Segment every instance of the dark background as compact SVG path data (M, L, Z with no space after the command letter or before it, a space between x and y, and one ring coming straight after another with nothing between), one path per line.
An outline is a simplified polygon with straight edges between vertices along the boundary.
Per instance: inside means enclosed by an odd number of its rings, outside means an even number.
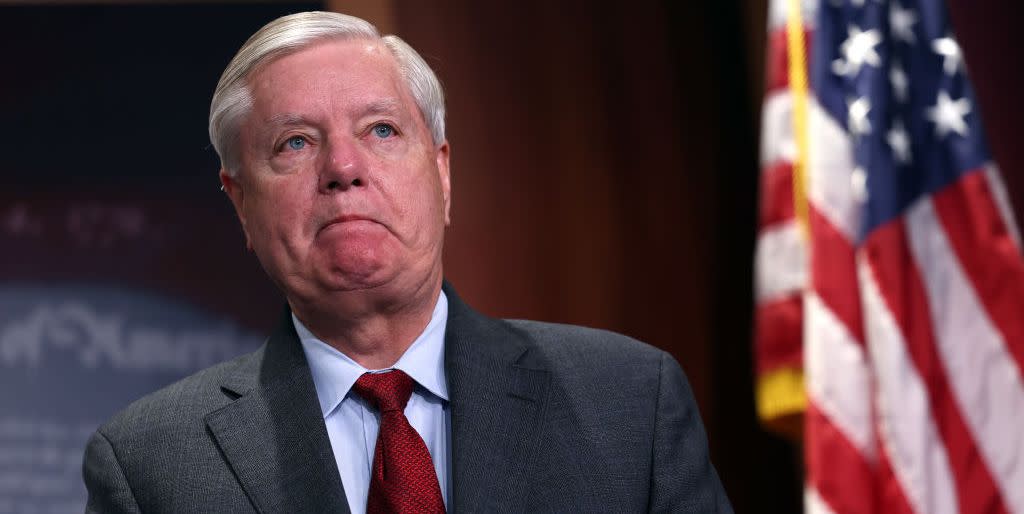
M446 245L446 274L465 299L487 314L591 325L619 331L673 352L689 375L707 427L715 464L738 512L799 512L801 493L798 448L759 429L754 416L751 352L752 275L758 179L757 134L763 62L766 2L610 1L606 2L353 0L327 2L327 8L361 16L401 36L421 52L445 84L449 110L448 133L452 144L453 220ZM78 3L0 5L0 114L0 286L24 282L115 283L167 295L264 333L273 323L282 301L244 245L230 205L218 190L217 160L205 134L209 100L220 72L247 36L275 16L325 4ZM953 20L976 86L995 156L1003 168L1019 217L1024 200L1024 151L1014 127L1024 115L1019 93L1024 90L1018 29L1024 18L1016 1L952 2ZM124 213L142 211L142 222Z

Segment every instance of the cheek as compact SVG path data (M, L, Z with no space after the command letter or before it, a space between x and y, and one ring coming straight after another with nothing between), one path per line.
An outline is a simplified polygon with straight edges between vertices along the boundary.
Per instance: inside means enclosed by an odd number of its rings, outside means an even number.
M252 214L251 221L257 223L252 229L260 234L265 241L272 244L279 241L292 242L290 246L295 244L297 240L304 236L307 227L311 202L301 194L302 189L287 181L276 181L272 183L262 184L254 190L250 197Z
M443 231L444 219L442 194L439 183L436 177L436 170L427 170L424 174L420 175L419 180L409 185L405 192L406 203L403 207L406 219L414 221L416 237L426 243L432 243L438 236L438 231Z

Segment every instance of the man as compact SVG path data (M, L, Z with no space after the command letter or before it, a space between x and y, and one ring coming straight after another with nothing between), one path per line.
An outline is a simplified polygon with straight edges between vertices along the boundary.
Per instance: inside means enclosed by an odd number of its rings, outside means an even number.
M450 208L449 145L445 139L443 95L436 77L415 51L395 36L380 37L366 21L334 13L302 13L274 20L249 39L225 70L211 104L210 136L222 160L221 181L238 214L248 244L287 299L289 308L273 335L259 351L206 370L136 402L98 430L87 446L84 468L91 512L639 512L731 512L708 454L704 431L690 389L678 364L664 352L616 334L577 327L486 318L467 307L443 281L441 253Z

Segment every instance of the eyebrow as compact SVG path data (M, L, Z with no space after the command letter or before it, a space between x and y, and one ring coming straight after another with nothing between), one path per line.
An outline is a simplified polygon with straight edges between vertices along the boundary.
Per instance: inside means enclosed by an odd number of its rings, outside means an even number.
M309 125L310 121L305 117L301 115L292 113L283 113L274 115L266 119L264 123L268 124L288 126L303 125Z
M355 110L359 117L373 115L386 114L399 115L402 111L402 103L396 99L384 99L374 101L362 106L358 106ZM314 123L304 115L293 113L281 113L269 117L263 122L267 125L282 126L292 126L311 125Z
M362 116L380 114L400 114L402 103L396 99L383 99L381 100L373 101L366 105L359 107L356 111Z

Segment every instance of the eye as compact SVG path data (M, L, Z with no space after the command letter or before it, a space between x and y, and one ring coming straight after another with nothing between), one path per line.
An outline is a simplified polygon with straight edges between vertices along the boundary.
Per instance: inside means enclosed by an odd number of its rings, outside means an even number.
M294 136L286 139L286 145L289 149L294 150L299 150L303 149L306 145L306 141L303 137L299 136Z
M394 127L388 124L384 123L380 123L372 127L372 131L378 138L385 139L394 135L395 131Z

